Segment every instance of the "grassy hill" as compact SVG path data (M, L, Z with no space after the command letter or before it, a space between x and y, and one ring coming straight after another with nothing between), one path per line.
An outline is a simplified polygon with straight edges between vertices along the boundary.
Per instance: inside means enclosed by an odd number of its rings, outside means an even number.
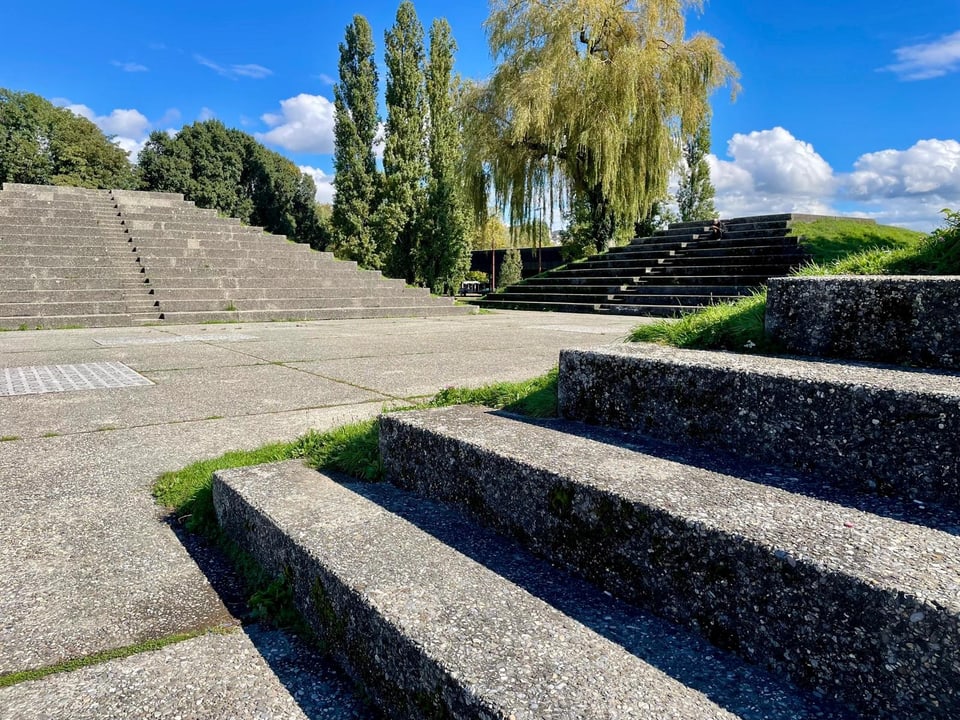
M799 270L796 275L859 275L960 274L960 213L947 213L947 226L929 236L902 228L831 218L805 223L793 223L793 232L803 238L801 244L811 256L811 263ZM744 352L777 351L765 337L763 327L766 304L766 290L732 303L721 303L684 316L676 320L665 320L635 328L628 339L698 349L720 349Z

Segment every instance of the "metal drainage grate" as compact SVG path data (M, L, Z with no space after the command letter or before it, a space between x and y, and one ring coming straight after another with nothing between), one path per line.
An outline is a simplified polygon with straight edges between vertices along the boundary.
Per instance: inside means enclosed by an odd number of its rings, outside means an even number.
M0 396L8 396L141 386L154 384L121 362L99 362L79 364L19 367L11 368L0 368Z

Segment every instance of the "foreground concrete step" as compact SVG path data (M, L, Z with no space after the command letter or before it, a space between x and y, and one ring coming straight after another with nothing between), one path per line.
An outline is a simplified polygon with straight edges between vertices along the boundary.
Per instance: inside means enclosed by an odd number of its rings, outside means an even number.
M858 277L804 277L772 279L769 286L766 315L766 332L790 352L804 355L845 358L960 370L960 277L915 276Z
M149 285L157 290L169 294L194 291L215 291L220 289L257 290L265 287L281 289L301 288L322 291L334 288L355 288L360 289L383 288L395 290L405 289L402 281L389 281L379 276L350 273L325 273L321 276L313 277L293 277L286 275L267 278L261 277L224 277L220 276L192 277L155 276L150 279Z
M223 529L273 572L288 572L301 610L330 648L335 659L362 682L369 695L389 718L637 718L736 718L843 717L842 713L708 648L685 632L665 625L530 557L516 546L472 525L456 512L382 484L340 484L295 462L218 472L214 482L214 501Z
M824 481L920 500L933 500L960 507L960 375L911 372L883 367L674 349L639 342L610 349L561 351L559 392L560 410L564 417L623 429L678 442L692 442L737 452L763 461L787 464L822 475Z
M423 295L400 295L394 294L375 296L369 296L365 294L343 295L332 293L328 296L288 297L279 297L268 294L262 297L250 298L229 297L225 295L209 298L195 299L154 295L155 299L164 313L177 313L236 310L242 313L248 311L282 311L292 313L297 317L303 317L303 313L342 308L407 308L428 307L432 305Z
M22 298L19 302L6 302L0 301L0 317L18 317L32 314L41 317L68 315L108 314L122 314L126 312L126 307L122 298L89 300L72 300L61 299L52 301L44 301L34 296Z
M375 284L362 286L354 282L341 281L337 283L326 283L312 287L278 287L272 286L250 287L228 287L196 289L175 288L171 289L157 287L151 288L151 293L164 302L171 300L189 301L198 300L260 299L269 298L317 298L340 297L374 298L389 297L429 297L428 290L416 288L381 287Z
M241 251L187 251L190 255L160 255L144 251L132 253L142 264L150 268L202 267L210 266L228 270L247 267L268 268L298 272L314 269L324 269L339 262L331 258L318 255Z
M817 691L855 706L869 718L954 717L960 710L960 538L953 534L846 507L771 485L777 469L746 466L735 460L602 431L570 422L531 422L478 408L463 407L382 416L380 428L381 453L388 480L430 497L457 504L496 529L518 539L555 562L577 570L615 594L699 630L714 643L789 676Z

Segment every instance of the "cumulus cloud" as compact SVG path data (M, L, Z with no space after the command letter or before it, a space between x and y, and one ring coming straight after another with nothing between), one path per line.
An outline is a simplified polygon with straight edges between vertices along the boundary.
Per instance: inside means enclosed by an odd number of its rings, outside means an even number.
M57 103L75 114L91 121L106 134L112 137L112 142L129 153L130 160L135 160L147 141L149 132L156 126L176 122L180 116L180 112L175 108L169 108L156 123L151 122L148 118L136 109L115 109L107 115L97 115L95 111L86 105L73 103L61 98Z
M799 140L781 126L773 129L735 135L728 143L728 155L733 160L722 160L712 155L707 158L711 169L711 177L717 191L716 204L721 215L728 217L741 215L788 212L833 213L829 201L834 192L836 181L832 168L814 149L811 144Z
M99 116L88 106L80 104L69 104L65 107L76 115L86 118L98 126L105 134L126 137L139 137L145 134L152 124L142 113L134 109L114 109L109 115Z
M150 69L144 65L134 62L122 62L114 60L111 64L125 72L131 73L146 72Z
M334 174L328 174L320 169L309 166L299 166L299 170L313 178L317 189L316 196L316 202L323 204L332 204L335 192L333 184Z
M261 118L271 129L265 133L258 133L257 138L263 142L279 146L290 151L323 154L333 153L334 103L322 96L302 93L294 97L281 101L281 113L265 113Z
M269 76L273 74L272 70L263 66L255 64L240 64L222 65L199 54L194 54L194 59L197 63L214 71L220 75L235 80L241 77L256 79L261 79Z
M198 114L197 119L198 122L204 122L215 118L216 114L210 107L203 106Z
M778 128L735 135L728 143L729 161L708 155L712 181L716 189L715 203L722 218L782 212L799 212L819 214L840 214L873 218L882 223L900 225L923 231L930 231L941 223L941 208L960 207L960 142L953 140L922 139L906 150L888 149L861 155L850 172L836 172L815 150L812 145L796 138L787 130Z
M905 46L893 51L898 61L882 69L896 73L902 80L913 81L924 80L939 77L960 70L960 30L942 37L932 42Z

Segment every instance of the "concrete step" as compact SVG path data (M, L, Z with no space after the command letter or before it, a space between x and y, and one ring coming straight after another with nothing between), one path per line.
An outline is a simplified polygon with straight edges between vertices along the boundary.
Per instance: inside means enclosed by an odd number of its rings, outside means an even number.
M721 233L721 238L732 236L737 237L744 233L756 232L774 235L782 234L789 230L789 223L784 221L766 221L759 218L745 218L737 221L725 221ZM698 224L677 227L672 225L666 230L658 232L647 238L637 238L632 242L655 241L666 239L689 237L698 237L704 240L717 237L710 223Z
M87 327L118 327L129 326L133 323L130 314L124 314L96 315L83 314L79 315L51 316L38 316L33 314L16 317L0 317L0 328L11 330L22 329L49 329Z
M338 662L361 681L372 699L389 718L579 718L583 720L618 717L625 711L636 720L757 717L779 720L791 717L844 718L842 711L793 689L723 653L715 652L695 637L628 606L530 556L514 544L475 526L458 513L382 484L341 484L296 462L219 472L214 481L214 504L226 532L273 572L289 571L301 609Z
M113 262L104 252L99 255L86 255L68 259L58 255L44 255L34 254L12 255L0 254L0 268L37 268L63 266L66 262L75 268L112 266Z
M290 242L278 236L262 235L233 235L225 233L209 238L184 237L180 238L147 238L127 236L130 246L142 249L149 249L156 253L176 254L185 250L202 250L211 251L222 250L277 251L300 254L314 252L308 245ZM332 253L317 253L323 255L332 257Z
M213 232L219 229L226 230L242 227L251 227L242 225L238 219L230 218L194 217L177 220L152 220L132 218L124 215L122 224L132 235L140 231L152 230L175 231L204 231Z
M340 283L319 287L257 287L194 289L164 289L156 288L152 292L157 298L165 303L170 300L189 301L256 300L263 299L309 299L349 297L362 298L405 297L430 297L427 289L413 288L382 287L375 285L359 286L355 283Z
M80 289L73 287L61 287L67 283L62 282L60 287L43 289L22 287L14 289L10 288L8 283L5 279L0 286L0 304L21 303L101 302L106 301L121 301L123 297L123 291L118 284L96 289Z
M164 313L200 312L234 310L242 312L263 310L270 311L277 310L296 313L341 308L420 307L430 304L429 296L400 295L394 294L372 297L365 295L332 295L325 297L275 297L245 298L227 297L196 299L188 299L153 296Z
M523 310L553 312L588 313L596 312L600 306L597 302L577 302L573 299L557 302L538 302L518 300L500 300L496 294L471 302L480 307L490 309Z
M565 417L624 429L676 442L690 442L741 453L760 461L789 465L821 475L824 481L882 494L960 506L960 374L907 371L888 367L674 349L640 343L607 350L561 352L560 409ZM608 378L618 378L619 392L604 391Z
M870 718L952 717L960 713L960 642L960 537L947 532L862 511L775 486L766 475L777 469L745 466L732 456L715 456L563 422L535 422L464 406L384 416L379 427L382 458L388 480L431 498L455 504L498 531L515 538L560 566L571 567L613 594L701 632L716 645L779 672L818 693L852 705Z
M169 293L239 289L243 290L250 289L255 290L265 287L280 289L299 288L322 291L337 288L385 288L399 290L404 288L403 282L384 278L378 275L342 272L344 273L326 273L321 277L292 277L288 275L266 278L262 276L244 277L233 276L225 277L215 274L207 276L175 277L156 276L150 278L149 284L159 292Z
M757 255L724 253L706 255L681 253L649 255L645 257L630 257L614 256L587 260L576 265L575 269L604 268L616 269L633 267L641 271L651 268L696 267L708 267L723 268L732 266L745 267L752 265L789 265L793 263L801 263L807 258L798 250L793 252L779 253L764 252Z
M721 253L738 249L742 249L747 253L751 253L762 248L781 251L785 248L793 249L799 246L798 238L791 236L782 236L776 237L766 235L749 239L724 238L717 240L680 240L669 242L635 242L628 245L612 248L607 253L612 256L632 256L636 254L641 256L647 253L665 253L685 251L689 254L693 253L708 254Z
M101 256L111 255L111 250L118 255L124 257L123 251L128 249L121 244L109 248L106 243L75 244L66 243L58 244L51 244L33 243L29 244L15 243L0 238L0 256L49 256L68 257Z
M44 302L35 300L14 302L0 302L0 317L19 317L31 315L41 318L51 316L84 315L114 315L126 313L126 306L124 301L119 298L111 300L78 301L64 301Z
M36 266L32 267L16 266L7 266L0 270L0 274L4 275L4 287L9 287L6 285L8 278L12 282L18 279L27 281L42 280L108 280L117 285L119 280L139 278L136 270L119 268L109 261L99 265L81 266L76 264L55 266Z
M94 224L83 225L72 223L66 223L60 226L49 224L6 225L0 224L0 237L11 238L50 237L54 238L67 237L94 237L98 238L103 237L117 238L122 237L122 231L109 224L100 225Z
M164 202L193 204L192 201L185 201L183 195L179 193L152 191L137 191L116 189L109 191L111 197L120 202L135 204L139 201L143 201L150 205L160 204Z
M376 307L304 308L298 309L276 310L214 311L206 312L162 312L162 319L168 324L192 324L212 322L259 322L282 321L339 320L402 317L411 317L458 316L472 313L472 307L449 304L421 304L416 306L402 307Z
M252 265L270 267L296 268L311 267L325 267L338 262L331 255L291 252L283 252L283 248L271 250L249 250L243 249L156 251L146 248L135 248L131 247L129 251L145 265L162 265L172 267L180 265L192 265L208 263L222 267L240 267Z
M25 277L4 277L2 283L2 290L12 292L57 292L61 291L72 292L96 292L106 290L113 291L122 286L122 282L112 275L104 278L47 278Z

